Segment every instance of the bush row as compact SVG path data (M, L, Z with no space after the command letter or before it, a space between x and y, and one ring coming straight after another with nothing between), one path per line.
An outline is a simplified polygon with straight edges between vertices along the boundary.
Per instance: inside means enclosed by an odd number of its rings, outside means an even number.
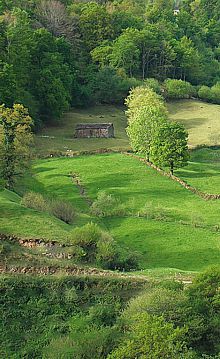
M199 90L198 91L198 97L204 101L211 102L211 103L220 104L220 82L219 82L214 85L215 86L210 87L206 86L201 86Z
M55 199L46 199L42 194L33 192L28 192L23 196L22 203L25 207L33 209L40 211L48 212L49 213L68 224L74 223L73 222L75 214L75 210L74 209L70 203L63 200Z
M210 87L206 86L201 86L197 87L192 85L186 81L174 79L169 79L165 80L161 85L159 81L153 78L150 78L144 81L145 85L151 88L155 92L161 95L166 99L188 99L194 97L198 98L204 101L213 103L220 104L220 82L217 82L214 86Z

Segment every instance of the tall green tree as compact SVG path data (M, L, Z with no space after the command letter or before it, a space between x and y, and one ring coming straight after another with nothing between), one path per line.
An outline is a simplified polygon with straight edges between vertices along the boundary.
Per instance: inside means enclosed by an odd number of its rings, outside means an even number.
M39 29L35 31L33 38L34 40L31 56L32 66L32 88L31 90L39 105L39 111L40 115L44 121L58 121L64 110L68 110L71 99L71 95L73 79L73 75L70 70L69 64L64 62L64 55L59 52L58 44L60 40L55 38L51 33L44 29Z
M22 97L21 93L28 90L28 86L30 79L30 72L31 56L30 52L33 39L32 38L32 32L31 28L30 19L27 13L23 10L16 8L12 12L5 15L5 21L7 25L6 35L7 41L6 49L7 51L6 56L6 60L13 68L14 73L16 80L16 96L17 96L16 100L20 97ZM19 100L23 100L21 98Z
M13 189L14 184L16 175L19 175L26 162L29 157L29 146L32 140L31 132L32 120L27 111L23 106L19 104L15 104L12 108L8 108L3 105L0 106L0 141L1 172L1 176L5 182L8 189Z
M127 29L113 42L112 52L109 56L111 65L116 68L120 68L124 69L127 74L131 77L134 75L135 70L137 70L140 65L140 51L137 44L137 41L139 33L137 29Z
M166 122L157 128L154 134L152 141L151 150L152 160L156 165L161 166L168 166L172 175L173 175L175 169L186 166L189 158L188 146L187 145L188 134L183 125L175 122Z
M125 102L128 108L126 112L128 118L128 122L127 133L130 139L131 146L133 150L146 155L146 156L149 161L151 154L151 148L154 134L158 126L161 126L167 119L168 115L166 107L163 100L161 96L157 95L154 91L147 87L137 87L131 91Z
M89 2L83 6L79 19L79 27L85 47L90 51L101 44L105 40L112 39L114 32L111 20L111 16L107 12L105 7L94 2Z

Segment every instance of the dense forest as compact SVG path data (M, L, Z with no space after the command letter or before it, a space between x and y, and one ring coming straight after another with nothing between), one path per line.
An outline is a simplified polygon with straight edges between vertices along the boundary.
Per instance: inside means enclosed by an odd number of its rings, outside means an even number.
M0 102L10 107L14 103L20 103L28 108L37 128L46 122L57 121L65 110L73 106L88 106L98 102L107 103L122 103L130 88L152 77L161 83L168 78L188 81L198 89L203 85L201 92L206 92L211 86L219 94L218 82L220 78L220 4L218 0L185 0L181 1L165 0L117 0L113 1L53 0L0 0Z

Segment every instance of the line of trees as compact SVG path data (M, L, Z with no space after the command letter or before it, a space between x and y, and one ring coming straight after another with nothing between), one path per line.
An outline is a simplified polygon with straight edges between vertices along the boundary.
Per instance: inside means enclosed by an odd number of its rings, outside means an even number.
M68 0L0 0L0 102L10 107L19 102L28 108L36 127L46 122L57 121L65 110L72 106L86 106L97 102L110 103L122 103L131 88L138 85L145 79L153 77L162 82L168 78L188 81L195 85L214 86L220 79L220 35L219 26L220 6L217 0L201 0L197 2L193 0L186 0L179 3L180 12L174 16L174 0L151 0L82 1Z
M128 108L126 112L128 119L127 133L130 139L131 147L135 151L145 155L148 161L152 161L155 165L169 167L171 174L173 174L175 169L186 165L189 157L188 147L187 144L188 134L183 125L176 122L170 122L168 119L168 114L165 103L161 96L157 94L147 86L142 86L131 90L130 93L125 102Z

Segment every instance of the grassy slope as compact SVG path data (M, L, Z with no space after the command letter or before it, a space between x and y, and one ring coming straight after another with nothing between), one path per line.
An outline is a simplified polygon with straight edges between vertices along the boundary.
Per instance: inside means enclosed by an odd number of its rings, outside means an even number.
M56 150L65 151L68 149L75 150L95 150L100 148L129 149L129 143L125 131L127 125L127 121L123 107L106 106L102 105L93 107L89 109L75 109L65 115L59 125L46 127L36 136L35 143L38 153L43 153ZM194 146L201 144L215 144L216 140L220 144L220 137L215 135L220 129L219 114L220 116L220 106L193 100L182 100L168 103L168 108L171 119L181 122L186 126L189 132L189 145ZM101 122L113 122L115 127L115 139L74 139L74 134L75 124L84 122L86 123ZM41 136L50 136L45 138Z
M18 236L22 236L32 238L32 237L39 238L58 239L62 238L64 240L68 236L70 231L70 227L64 223L46 213L40 212L23 207L20 203L21 202L21 198L17 196L14 202L13 197L10 192L6 191L0 191L0 230L2 233L17 234Z
M44 153L46 151L58 150L65 151L68 149L80 151L83 150L95 150L101 148L112 148L116 149L120 148L125 149L129 148L129 144L125 129L127 121L125 116L123 107L106 106L100 105L101 106L96 106L89 109L75 109L70 112L65 114L59 126L46 127L36 136L35 141L36 146L40 153ZM115 138L111 139L74 139L75 127L76 123L85 123L94 123L113 122L115 129ZM42 138L42 136L55 137L53 138Z
M183 269L199 269L207 263L216 263L219 252L219 235L213 232L213 226L220 225L219 214L220 201L205 202L194 195L186 191L177 184L159 175L134 159L115 154L116 155L88 156L66 159L41 160L34 164L32 176L28 175L18 185L17 192L21 194L28 190L38 191L49 197L53 196L63 198L72 202L77 209L78 213L73 226L69 226L47 214L27 209L20 206L20 198L4 191L0 191L0 231L17 234L28 237L40 237L63 240L70 238L72 231L75 227L96 219L91 217L87 203L79 196L79 191L68 176L70 172L79 173L82 181L85 185L89 196L94 200L101 189L116 195L120 198L131 215L127 218L107 219L100 224L109 229L118 240L125 245L143 252L142 264L143 268L163 267L175 267ZM61 126L50 127L43 130L41 135L55 136L54 139L36 137L37 151L43 152L55 149L91 150L106 147L110 148L127 147L128 143L125 132L126 120L122 108L116 108L109 106L98 106L88 110L76 110L65 115ZM168 104L171 118L185 123L190 133L190 141L192 145L209 142L213 127L218 125L219 106L202 103L198 101L179 101ZM178 171L178 175L201 190L216 193L220 192L219 179L219 165L220 151L203 150L195 151L188 167ZM108 140L104 139L72 139L73 128L77 122L114 122L116 129L116 138ZM133 217L147 202L165 209L169 218L169 222L161 222ZM190 222L203 222L205 229L193 228ZM184 227L180 221L188 222Z
M219 262L220 247L219 242L219 234L213 231L213 226L219 224L220 201L206 202L186 190L171 180L162 176L135 159L119 154L106 154L104 155L83 156L70 159L69 158L36 161L33 170L33 179L27 178L23 184L27 188L47 194L53 193L62 198L70 200L79 212L80 221L76 221L75 226L82 221L90 221L89 209L85 207L85 202L81 199L69 177L65 176L70 172L79 173L89 196L94 200L100 190L104 190L115 195L121 199L130 215L125 218L108 218L103 221L103 225L108 229L121 244L142 253L142 268L172 267L187 270L199 270L207 265ZM23 235L34 235L42 233L49 238L55 237L64 240L71 232L74 226L68 226L53 218L24 208L20 211L15 208L17 217L9 216L6 211L1 221L1 228L8 232L12 228ZM169 218L168 222L144 219L136 217L137 212L144 206L147 201L166 210ZM190 223L196 216L205 223L206 228L194 228ZM188 222L188 226L181 224L180 220ZM31 223L30 211L34 222L33 227ZM28 210L28 216L22 214ZM51 223L49 227L45 221ZM19 219L17 213L21 213ZM30 223L26 222L29 217Z
M218 135L220 132L220 123L219 119L220 113L220 106L201 102L202 101L188 100L179 101L168 103L168 108L170 115L170 119L183 123L186 127L189 132L189 146L195 146L203 144L210 145L220 144L220 136Z
M216 148L217 149L210 149L205 148L193 151L191 154L191 160L188 165L185 169L178 170L177 175L184 179L189 183L201 190L205 192L216 194L220 194L220 150Z

